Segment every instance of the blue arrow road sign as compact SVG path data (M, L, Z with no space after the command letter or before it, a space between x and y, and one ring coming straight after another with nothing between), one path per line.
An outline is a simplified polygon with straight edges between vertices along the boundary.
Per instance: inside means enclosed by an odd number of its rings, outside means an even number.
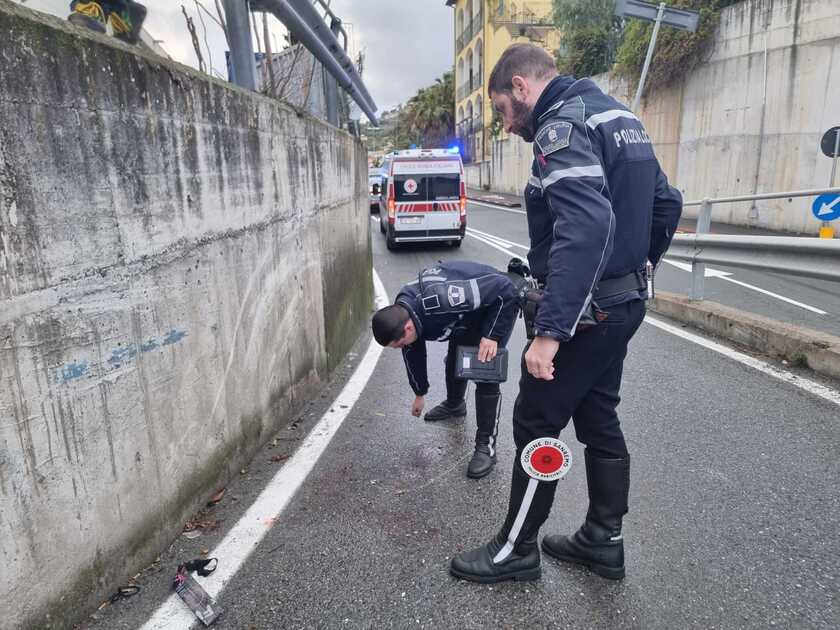
M831 221L840 218L840 194L834 193L822 195L816 198L812 206L812 211L815 217L822 221Z

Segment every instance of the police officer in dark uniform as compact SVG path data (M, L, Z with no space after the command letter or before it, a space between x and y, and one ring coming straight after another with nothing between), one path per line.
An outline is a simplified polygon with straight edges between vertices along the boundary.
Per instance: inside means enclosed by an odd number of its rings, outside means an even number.
M534 161L525 193L530 241L529 264L545 292L533 323L535 337L524 350L520 388L513 415L517 456L514 462L508 514L502 528L488 544L453 558L450 569L457 577L482 582L540 577L540 555L537 532L549 514L558 482L528 458L535 444L552 444L572 417L578 440L583 443L590 504L583 525L571 536L545 536L541 549L560 560L584 565L605 578L620 579L625 573L621 517L628 511L630 459L616 412L623 365L628 343L644 318L647 289L644 272L646 261L656 265L672 240L682 209L681 194L667 183L643 125L634 114L587 79L557 75L553 58L541 48L530 44L514 44L503 53L489 78L488 92L507 130L533 143ZM553 455L550 446L542 449L550 468ZM579 325L583 318L597 323L584 329Z
M509 276L489 266L469 261L440 263L419 273L418 280L406 285L399 291L395 303L376 312L372 320L373 335L379 344L402 349L409 382L416 396L411 408L412 415L420 417L424 406L424 398L428 391L426 341L449 341L445 362L447 399L425 415L428 422L466 415L465 394L468 381L455 378L456 346L479 346L478 358L482 361L492 360L509 339L518 311L518 291ZM496 463L496 442L501 395L498 383L480 382L476 384L475 399L477 428L474 453L468 465L467 476L478 479L488 474Z

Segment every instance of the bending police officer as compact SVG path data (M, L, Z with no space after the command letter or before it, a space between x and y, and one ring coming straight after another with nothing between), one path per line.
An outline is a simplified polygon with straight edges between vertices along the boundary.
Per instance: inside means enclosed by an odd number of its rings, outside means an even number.
M394 304L377 311L372 318L373 335L380 345L402 349L409 382L416 396L411 407L412 415L419 417L424 407L428 389L426 341L449 341L445 364L446 399L425 415L427 422L466 415L465 395L468 381L455 378L456 346L479 346L478 358L482 361L492 360L509 339L518 311L518 291L508 276L489 266L467 261L441 263L421 271L418 280L401 287ZM477 428L474 453L468 465L467 476L478 479L488 474L496 463L496 442L501 394L498 383L480 382L476 384L475 401Z
M514 44L503 53L488 80L489 95L507 130L533 143L534 161L525 192L530 241L529 264L545 291L533 325L535 336L523 352L521 387L512 413L516 448L508 512L501 530L488 544L453 558L450 569L455 576L481 582L539 578L541 569L537 535L550 510L558 481L541 477L538 464L527 457L536 444L552 443L572 417L578 441L584 443L589 505L583 525L572 536L545 536L541 548L560 560L582 564L604 577L619 579L625 574L621 520L628 509L630 458L617 414L622 369L628 343L644 318L647 289L643 271L647 260L655 265L669 245L681 214L682 198L663 174L643 125L634 114L587 79L558 75L551 55L531 44ZM585 317L599 323L584 330L578 323Z

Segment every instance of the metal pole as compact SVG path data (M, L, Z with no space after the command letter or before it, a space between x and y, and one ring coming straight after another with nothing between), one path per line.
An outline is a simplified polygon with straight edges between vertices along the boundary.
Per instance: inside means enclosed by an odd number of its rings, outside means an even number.
M836 130L835 138L834 155L830 179L829 188L833 187L836 171L837 165L838 155L840 155L840 129Z
M632 112L637 113L647 75L652 58L660 26L665 12L666 5L663 1L659 6L657 17L654 26L646 57L639 83L632 107Z
M690 300L702 301L704 297L705 263L701 263L692 261L692 283L689 296ZM698 216L695 234L708 234L710 229L712 206L712 202L708 199L704 199Z
M224 0L224 6L228 29L231 51L230 51L233 79L234 83L246 89L256 91L256 67L250 25L248 0Z
M840 153L840 128L835 133L835 142L833 154L833 159L829 185L831 187L834 181L836 172L838 156ZM831 226L829 221L822 221L820 231L820 238L834 238L834 230Z
M268 94L273 97L276 97L276 89L278 85L275 75L275 70L273 65L272 50L270 40L270 33L268 23L268 13L264 11L263 16L264 45L265 47L267 70L268 68L268 79L269 87Z
M339 126L339 116L338 109L339 99L338 84L335 78L324 69L325 87L326 113L328 122L335 126ZM333 34L337 36L340 31L341 23L337 19L333 19L330 28Z

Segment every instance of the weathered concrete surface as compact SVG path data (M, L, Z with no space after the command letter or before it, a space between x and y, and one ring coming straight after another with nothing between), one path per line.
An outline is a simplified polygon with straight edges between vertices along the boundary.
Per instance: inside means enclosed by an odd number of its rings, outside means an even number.
M67 627L153 558L180 531L183 520L248 459L323 379L361 329L372 302L366 159L362 146L348 135L270 101L53 19L0 0L0 309L0 628Z
M786 360L797 366L809 368L820 374L840 380L840 337L812 330L746 312L709 301L691 301L685 296L657 290L656 298L652 302L651 308L655 312L688 324L704 331L744 346L754 351Z
M655 142L656 152L670 180L683 191L686 200L823 187L828 186L832 161L820 154L819 141L825 130L840 123L840 3L835 0L749 0L724 9L709 56L680 85L653 93L643 100L640 115ZM751 202L713 206L713 221L811 234L817 234L820 224L810 212L811 198L759 201L757 218L750 218ZM529 172L531 147L515 137L491 143L490 181L492 190L521 194ZM626 103L631 103L636 86L601 74L594 78L602 88ZM467 170L468 185L479 188L479 169ZM695 217L699 208L688 207L685 215Z

